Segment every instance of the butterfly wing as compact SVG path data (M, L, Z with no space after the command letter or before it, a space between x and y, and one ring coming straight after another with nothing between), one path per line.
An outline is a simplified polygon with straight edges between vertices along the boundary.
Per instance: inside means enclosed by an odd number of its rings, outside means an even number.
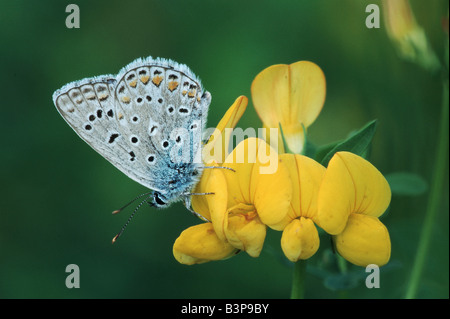
M144 60L138 59L121 70L117 76L106 75L69 83L54 93L53 100L60 114L82 139L120 170L134 180L151 189L165 193L167 189L162 172L166 172L173 159L170 152L176 144L182 142L177 149L199 148L200 144L194 146L192 141L200 140L201 131L205 126L207 113L211 98L208 92L203 92L200 82L186 66L169 60L148 58ZM186 132L191 132L190 136L185 136ZM188 159L192 162L192 153Z
M123 69L117 77L116 94L117 98L116 113L120 129L136 146L143 146L136 150L140 157L147 159L154 154L161 161L167 164L175 160L170 155L171 151L181 145L189 147L192 142L197 140L197 134L200 134L206 123L206 116L210 101L209 92L204 96L200 82L186 66L179 65L172 61L147 59L135 61ZM193 161L192 154L185 161ZM150 150L155 153L142 153ZM192 137L192 132L198 132Z
M115 113L115 106L116 100L114 91L116 81L115 76L106 75L69 83L53 94L53 100L59 112L76 133L96 151L129 177L147 187L154 189L154 182L144 169L132 165L135 160L132 152L132 148L127 140L123 138L118 126Z

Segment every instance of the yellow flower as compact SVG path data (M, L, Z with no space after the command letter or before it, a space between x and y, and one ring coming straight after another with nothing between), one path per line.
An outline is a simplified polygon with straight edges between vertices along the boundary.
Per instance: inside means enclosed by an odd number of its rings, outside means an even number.
M384 177L373 165L363 158L348 152L338 152L331 159L325 173L319 190L317 222L320 227L333 236L334 243L339 254L352 263L361 266L366 266L370 264L384 265L389 261L391 248L389 234L385 226L378 219L386 210L390 203L391 193L389 185Z
M303 259L308 259L319 249L319 237L315 222L317 218L317 200L319 188L325 171L324 167L315 161L305 156L290 154L281 154L280 158L288 168L293 189L292 194L292 198L288 213L281 223L275 226L278 229L283 229L281 244L282 249L287 258L293 262Z
M226 180L227 194L227 209L216 219L212 215L212 222L219 237L223 237L236 248L246 251L251 257L257 257L261 252L266 234L266 226L274 228L284 219L288 211L292 195L292 186L290 182L288 170L276 151L262 140L257 138L248 138L240 143L225 160L224 165L235 171L223 170L222 172ZM216 200L215 205L223 205L223 203L219 204Z
M326 88L325 77L321 69L316 64L306 61L301 61L288 65L281 64L270 66L258 74L253 81L251 88L252 97L254 106L265 128L279 128L279 124L281 124L287 145L293 153L299 153L303 150L304 138L303 125L305 129L313 123L322 109L325 100ZM278 142L278 149L280 153L284 152L283 145L280 133L277 140L271 140L271 145L275 147Z
M384 12L386 29L389 36L398 49L400 55L404 58L413 62L416 62L425 67L433 71L439 69L440 63L436 55L432 49L423 28L418 25L408 0L384 0L382 1Z
M244 97L240 97L233 104L220 122L204 149L203 155L209 166L220 166L229 168L205 169L201 178L193 193L215 193L202 196L192 195L192 206L194 210L210 222L191 227L184 231L176 241L173 250L174 257L181 263L193 264L226 258L233 255L238 250L244 250L251 256L258 257L262 249L266 234L266 226L270 227L279 223L285 218L290 204L292 189L287 169L278 157L278 153L265 142L257 138L249 138L241 142L230 154L226 154L229 136L223 136L226 128L234 127L245 109L248 100Z
M292 194L292 188L289 178L289 172L278 156L277 152L261 139L255 138L248 138L240 143L226 158L221 165L232 169L206 169L194 192L202 193L213 192L215 195L205 195L202 199L194 197L192 203L193 209L212 222L208 223L209 230L214 230L214 234L204 235L204 228L197 228L203 235L196 236L198 241L189 241L180 237L176 246L181 247L180 243L187 242L190 250L184 248L182 258L176 256L177 260L184 263L188 262L193 263L214 260L219 257L225 258L240 250L246 251L251 257L258 257L262 249L266 235L266 228L279 224L285 217L288 211ZM215 243L208 255L210 258L198 257L203 246L202 241L212 237ZM174 247L174 254L181 255ZM196 233L196 229L191 231Z
M182 232L175 242L173 248L173 252L175 259L181 263L189 265L207 262L207 261L224 259L231 256L238 250L230 244L226 242L224 236L218 236L214 230L214 225L210 222L190 227ZM201 194L203 189L207 189L215 195L196 195L192 196L192 205L195 211L201 215L207 220L219 220L224 209L226 209L227 193L226 182L221 169L205 169L201 178L194 191ZM219 123L216 129L203 149L203 159L205 163L209 163L208 166L214 166L219 161L226 156L225 147L228 143L229 136L225 136L225 128L234 128L246 108L248 100L245 96L241 96L233 103Z
M173 248L173 254L177 261L183 264L190 265L203 263L208 261L225 259L233 255L238 251L233 246L219 239L216 234L211 223L205 223L190 227L182 232L175 242Z

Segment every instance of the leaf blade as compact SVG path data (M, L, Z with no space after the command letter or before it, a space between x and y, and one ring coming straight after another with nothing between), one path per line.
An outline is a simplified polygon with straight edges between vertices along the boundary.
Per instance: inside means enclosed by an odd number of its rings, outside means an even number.
M326 167L333 156L336 152L345 151L351 152L357 155L364 157L369 149L371 143L375 133L377 124L377 120L373 120L367 124L362 128L358 131L343 141L337 144L322 160L321 164Z

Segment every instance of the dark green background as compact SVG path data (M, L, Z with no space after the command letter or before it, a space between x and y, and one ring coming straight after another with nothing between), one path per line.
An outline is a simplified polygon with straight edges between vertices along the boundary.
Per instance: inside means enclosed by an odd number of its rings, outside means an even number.
M213 96L208 125L214 126L239 94L250 98L250 84L257 73L273 64L310 60L322 67L327 79L327 97L323 111L309 130L313 143L322 144L339 139L373 119L379 119L370 160L385 174L400 171L414 172L430 182L435 152L442 92L441 80L416 65L401 60L389 40L383 22L380 29L365 28L365 5L381 1L236 1L0 1L0 102L1 112L0 293L3 298L289 298L293 268L281 253L279 232L270 231L261 256L255 259L243 253L229 260L193 266L179 265L172 256L172 244L181 231L199 222L179 203L166 210L142 208L119 241L111 246L111 240L129 216L131 209L113 217L110 212L146 190L125 176L97 154L72 131L57 112L51 98L53 91L71 81L102 74L115 73L135 58L149 56L170 58L190 66ZM349 267L363 277L357 286L343 293L327 289L317 271L308 275L306 298L356 297L361 298L400 298L404 296L425 212L428 193L417 197L393 197L389 213L382 220L389 229L392 242L391 264L381 270L381 289L366 289L364 268ZM443 200L435 227L418 297L449 298L449 259L448 178L446 178ZM423 26L435 51L442 60L444 48L441 20L447 13L447 1L411 1L418 21ZM81 29L66 29L66 5L75 2L80 6ZM81 289L67 289L65 267L72 263L78 264L81 272ZM262 126L250 102L246 113L238 125L243 128ZM329 244L324 237L318 254L310 264L315 265L327 256Z

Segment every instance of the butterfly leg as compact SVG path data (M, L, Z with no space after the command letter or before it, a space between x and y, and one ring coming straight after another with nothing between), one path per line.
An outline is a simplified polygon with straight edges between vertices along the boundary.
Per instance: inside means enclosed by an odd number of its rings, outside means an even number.
M202 168L205 169L225 169L235 172L235 170L229 167L221 166L206 166Z

